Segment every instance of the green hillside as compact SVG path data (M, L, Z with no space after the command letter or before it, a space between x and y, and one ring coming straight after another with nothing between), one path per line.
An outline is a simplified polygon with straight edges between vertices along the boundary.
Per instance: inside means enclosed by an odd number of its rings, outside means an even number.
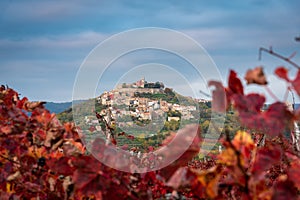
M211 121L212 116L211 109L211 102L197 102L193 98L184 96L177 93L170 88L166 88L160 93L134 93L135 97L147 98L153 100L161 100L169 103L182 105L186 106L197 105L198 109L193 114L197 118L186 120L180 119L180 121L171 120L171 121L166 120L162 129L157 132L155 127L151 127L151 122L148 130L143 133L133 130L130 132L126 132L126 134L134 135L136 139L132 140L122 136L116 137L118 146L122 146L126 144L128 148L135 147L139 147L143 152L148 146L152 146L158 148L162 142L171 131L175 131L188 124L195 123L199 123L202 130L202 136L210 140L201 146L205 150L210 150L212 147L214 150L218 149L219 143L216 143L215 139L219 137L219 134L213 129L208 136L207 134ZM100 112L108 107L99 103L96 98L93 98L77 104L74 108L76 113L80 113L77 120L77 124L83 129L88 130L90 126L85 123L85 116L89 116L93 115L95 116L92 111L93 110ZM224 125L225 128L231 132L233 132L239 128L239 124L236 123L237 117L233 111L227 113ZM66 110L56 115L61 122L68 122L73 121L73 111L71 107ZM177 111L170 111L166 113L166 117L181 117L181 113ZM118 133L124 131L116 126L115 132ZM88 133L85 138L94 138L93 134ZM138 125L144 122L136 121L134 122Z

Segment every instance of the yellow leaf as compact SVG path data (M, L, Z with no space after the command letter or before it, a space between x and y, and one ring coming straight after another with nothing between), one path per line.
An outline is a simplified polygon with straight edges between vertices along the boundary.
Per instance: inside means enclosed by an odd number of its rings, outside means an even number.
M198 180L201 184L203 186L206 188L206 193L209 197L210 198L215 198L218 194L218 186L219 180L221 176L220 170L221 168L216 166L206 170L202 171L204 170L198 171L199 170L194 171L197 175Z
M218 183L221 176L220 174L216 174L214 178L209 182L207 187L206 190L207 193L210 198L215 198L218 194Z
M239 150L243 146L250 148L253 148L254 147L254 143L252 139L250 134L244 131L242 131L238 130L232 142L235 147L235 148Z
M224 164L230 166L235 165L237 162L237 154L236 156L235 152L232 148L228 148L222 152L218 157L218 162L222 164Z
M35 158L39 158L45 156L43 157L47 157L47 149L46 151L45 147L39 147L39 148L35 146L32 146L28 148L28 152L27 154L32 157Z
M6 192L10 193L14 193L15 192L14 189L13 185L14 187L14 185L8 182L6 184Z

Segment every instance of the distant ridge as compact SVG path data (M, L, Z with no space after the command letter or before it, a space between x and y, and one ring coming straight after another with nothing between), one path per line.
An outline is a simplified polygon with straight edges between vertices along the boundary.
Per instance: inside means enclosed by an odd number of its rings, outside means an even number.
M45 107L47 109L52 113L56 113L57 114L62 112L68 109L72 106L72 102L64 102L60 103L50 102L46 102ZM87 100L77 100L73 102L77 103L75 104L81 103Z

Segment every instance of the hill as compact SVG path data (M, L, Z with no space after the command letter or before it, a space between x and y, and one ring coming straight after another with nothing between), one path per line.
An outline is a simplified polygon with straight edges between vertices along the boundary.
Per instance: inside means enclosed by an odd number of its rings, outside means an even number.
M100 112L108 107L112 107L119 112L123 113L121 117L125 117L129 115L129 112L133 113L140 112L146 121L148 120L149 114L151 112L159 111L161 113L167 113L167 116L172 117L172 116L177 117L178 115L176 114L179 108L180 109L189 116L184 115L181 117L185 118L189 118L198 105L197 100L190 97L186 97L177 93L170 88L161 89L153 91L146 88L132 88L128 89L120 88L101 94L99 97L79 102L76 108L79 109L83 116L84 117L90 113L89 106L94 103L96 112ZM46 107L56 113L58 118L62 122L67 122L73 120L72 109L72 102L67 102L62 104L56 103L50 103L50 108ZM130 111L125 111L123 109L127 107ZM64 107L65 105L65 110L60 110Z
M55 113L57 114L63 112L67 110L72 107L72 102L64 102L60 103L52 102L46 102L45 106L47 110L48 109L51 113ZM76 100L75 103L76 104L82 103L83 102L87 100Z
M48 109L51 113L60 113L66 110L70 107L72 106L72 102L54 103L56 102L46 102L45 106L47 110Z
M61 122L73 121L73 114L76 113L76 123L82 130L86 130L86 139L94 138L93 133L97 130L102 130L103 124L96 117L92 110L94 110L109 122L108 126L113 129L114 135L124 132L135 137L134 141L125 137L116 137L118 145L122 145L126 144L130 147L134 147L146 148L150 146L158 148L160 144L170 132L180 129L189 124L198 123L203 131L203 136L207 134L211 118L211 101L202 101L181 95L170 88L163 88L163 83L160 83L161 88L154 88L134 86L128 84L124 84L110 91L107 91L95 98L90 99L75 106L75 112L70 108L58 114L57 116ZM234 114L228 113L225 124L226 128L232 130L236 129L237 125L233 126L227 126L228 122L235 121ZM203 149L209 149L215 145L214 135L211 134L212 142L204 144ZM148 127L145 129L142 127Z

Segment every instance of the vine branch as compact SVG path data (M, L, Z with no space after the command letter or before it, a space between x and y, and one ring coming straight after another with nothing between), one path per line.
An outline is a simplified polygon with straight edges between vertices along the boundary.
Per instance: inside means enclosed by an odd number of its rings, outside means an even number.
M16 161L15 161L12 159L0 154L0 157L13 163L20 165L20 163Z
M270 54L287 62L296 68L300 70L300 66L291 60L291 59L295 54L294 52L290 57L286 57L279 54L273 51L272 47L269 48L269 49L262 47L260 47L259 50L259 60L261 60L262 54L263 50L264 51Z

